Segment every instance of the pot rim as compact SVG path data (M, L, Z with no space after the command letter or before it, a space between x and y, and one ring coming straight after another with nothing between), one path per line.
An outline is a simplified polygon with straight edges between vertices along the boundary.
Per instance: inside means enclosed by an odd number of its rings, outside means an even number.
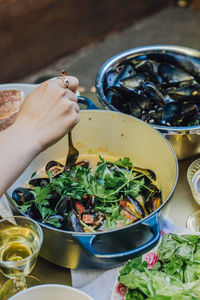
M110 67L116 63L121 61L126 58L129 59L139 54L144 54L149 52L160 51L164 53L165 51L169 51L187 56L192 56L200 59L200 51L196 50L192 48L174 45L159 44L161 45L154 45L138 47L123 51L113 56L104 63L100 68L98 73L96 77L95 86L96 84L96 90L98 98L105 108L109 110L110 109L114 111L120 111L113 106L113 105L108 102L104 94L103 87L102 83L106 72ZM194 132L200 130L200 125L190 126L170 126L158 125L150 124L153 128L167 132L174 132L174 134L179 133L187 133L192 130L193 134Z
M174 150L169 141L157 130L153 128L150 124L146 123L139 119L135 117L117 111L103 110L81 110L81 114L87 113L89 112L114 114L118 115L123 116L126 118L134 119L138 122L140 122L145 126L149 127L153 130L154 130L156 134L160 135L160 136L166 143L171 150L175 161L176 167L176 177L172 188L167 198L166 199L159 208L144 218L140 220L122 228L110 230L109 231L90 233L80 232L66 231L56 228L54 228L48 225L44 224L41 223L35 220L39 225L47 229L51 229L52 230L63 234L67 234L75 236L91 236L96 235L108 234L121 230L125 230L131 227L132 226L140 224L145 223L146 220L154 215L159 213L160 211L169 200L171 197L174 191L177 184L179 172L178 161ZM22 215L27 217L27 215L26 215L20 211L20 210L9 195L7 191L5 194L10 204Z

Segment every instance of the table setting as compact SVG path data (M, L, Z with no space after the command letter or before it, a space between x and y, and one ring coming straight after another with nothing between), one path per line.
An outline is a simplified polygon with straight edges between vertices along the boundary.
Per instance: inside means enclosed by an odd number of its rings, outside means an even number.
M1 198L0 207L0 214L3 219L13 215L19 218L27 218L40 225L44 236L41 244L37 251L38 257L33 269L28 270L32 277L40 279L40 285L34 287L28 286L27 292L37 293L37 287L41 289L40 294L50 292L42 290L42 286L54 285L71 287L65 294L77 291L76 299L112 300L141 299L154 299L154 294L142 290L134 294L139 288L130 284L126 285L123 280L128 277L133 271L121 271L124 265L141 257L147 264L147 269L155 268L156 263L163 264L158 247L168 235L178 243L182 235L185 243L191 244L193 236L199 234L199 181L198 177L200 152L198 103L200 90L198 86L199 74L199 51L178 46L158 45L128 50L113 57L102 66L96 78L96 92L80 92L79 103L87 107L80 111L81 121L70 134L37 156ZM72 176L69 186L76 186L70 192L66 191L64 199L56 194L62 184L58 181L66 172ZM0 89L20 89L27 95L37 86L32 84L0 84ZM53 194L42 200L44 204L43 208L33 202L43 188L47 190L48 186L53 186ZM0 273L0 283L2 287L2 299L6 299L12 295L3 294L3 289L6 285L6 278ZM15 299L26 299L26 290ZM74 185L74 178L80 178L79 186ZM59 207L65 210L65 214L60 213ZM116 186L116 177L121 185ZM194 248L198 245L194 237ZM50 206L54 198L54 207ZM30 193L29 188L36 190ZM94 175L89 169L94 169ZM88 184L83 183L82 177ZM112 189L116 187L117 193Z

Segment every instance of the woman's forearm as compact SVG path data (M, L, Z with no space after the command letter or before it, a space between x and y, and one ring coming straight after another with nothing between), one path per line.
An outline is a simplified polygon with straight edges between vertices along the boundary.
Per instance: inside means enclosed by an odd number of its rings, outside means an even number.
M39 144L36 143L30 133L26 128L26 127L18 129L18 124L15 124L0 133L0 198L8 188L23 171L32 160L40 151Z

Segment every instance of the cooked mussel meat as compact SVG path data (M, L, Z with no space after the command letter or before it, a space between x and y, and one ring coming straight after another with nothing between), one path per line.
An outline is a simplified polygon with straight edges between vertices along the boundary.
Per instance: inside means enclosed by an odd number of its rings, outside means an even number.
M45 169L46 173L48 174L49 171L52 175L52 177L54 177L63 172L64 168L64 167L65 166L60 163L56 161L49 161L46 166Z

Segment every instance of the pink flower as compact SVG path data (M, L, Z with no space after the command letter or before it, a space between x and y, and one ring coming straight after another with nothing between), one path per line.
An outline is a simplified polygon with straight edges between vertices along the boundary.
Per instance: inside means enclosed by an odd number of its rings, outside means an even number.
M158 260L159 258L157 253L153 252L148 252L150 253L146 253L148 254L146 255L144 260L148 263L148 269L151 269Z
M161 238L162 237L166 234L162 229L160 233L161 234Z
M124 297L125 296L127 291L127 287L120 283L118 283L116 287L116 291L119 295L120 293L120 296Z

